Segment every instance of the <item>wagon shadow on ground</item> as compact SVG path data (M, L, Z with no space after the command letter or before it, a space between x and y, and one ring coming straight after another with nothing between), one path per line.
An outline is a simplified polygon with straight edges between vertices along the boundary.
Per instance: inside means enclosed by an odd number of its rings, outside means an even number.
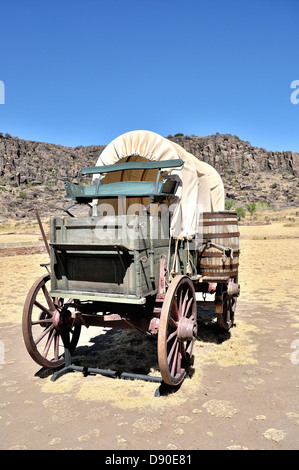
M78 346L73 355L73 363L85 367L112 370L122 373L124 372L136 374L142 374L146 375L150 373L158 370L157 349L157 338L146 335L132 330L112 329L103 332L91 338L88 345Z
M157 353L157 336L151 336L131 330L115 329L110 329L89 339L89 345L81 346L77 347L73 356L73 362L84 367L91 367L103 369L115 370L120 373L125 372L144 375L157 372L159 371L159 367ZM203 342L220 344L226 341L230 338L230 333L219 328L215 319L213 308L206 308L198 308L197 319L198 325L197 336L197 340Z
M150 336L143 333L132 330L120 329L99 329L99 333L89 338L88 344L78 345L72 356L72 364L86 368L90 368L115 371L120 374L124 372L131 374L154 375L159 375L159 368L157 352L157 336ZM197 341L207 343L221 344L230 339L230 332L224 331L218 327L213 308L209 307L198 307L197 316ZM42 369L35 374L41 378L44 378L52 374L54 370ZM188 375L192 377L196 364L191 364Z
M205 307L207 306L197 306L197 340L208 343L213 343L220 344L230 339L231 335L230 331L227 331L219 327L217 323L217 316L216 318L215 310L213 306Z

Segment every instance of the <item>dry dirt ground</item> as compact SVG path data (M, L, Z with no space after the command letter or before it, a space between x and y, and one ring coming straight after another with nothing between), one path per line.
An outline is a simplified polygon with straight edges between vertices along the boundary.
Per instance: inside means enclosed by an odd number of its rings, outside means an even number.
M0 449L58 450L63 449L96 449L120 451L141 450L215 450L238 449L292 450L299 448L299 313L298 309L299 249L299 221L257 226L241 226L241 258L240 273L241 295L238 301L235 325L228 334L219 331L213 318L203 313L199 317L199 330L194 352L195 356L194 370L176 393L158 396L158 383L107 378L99 375L84 377L80 372L70 373L53 382L49 374L40 372L39 366L30 358L23 344L21 321L24 299L31 285L45 270L39 265L48 259L44 253L28 255L0 256L0 283L1 303L0 326ZM96 367L117 367L129 372L139 370L157 375L156 341L132 331L104 330L97 328L84 329L76 353L77 359ZM11 234L5 229L0 235L0 248L38 242L38 235L28 233Z

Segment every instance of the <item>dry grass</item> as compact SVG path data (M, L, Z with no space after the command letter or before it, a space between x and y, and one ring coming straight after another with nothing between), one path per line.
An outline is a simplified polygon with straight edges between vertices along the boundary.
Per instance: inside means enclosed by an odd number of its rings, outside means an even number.
M242 298L248 302L257 302L261 300L274 304L283 303L295 308L298 288L296 284L299 277L299 224L295 223L291 226L287 226L282 222L276 222L269 225L255 226L244 226L240 227L241 236L240 241L240 246L241 250L239 274L242 292Z
M22 310L26 296L33 282L40 276L46 272L40 265L40 264L49 262L48 254L35 254L37 255L19 256L14 256L0 257L0 282L1 304L0 324L9 322L14 323L21 323L22 319Z
M241 237L240 241L241 251L239 277L241 288L241 303L253 302L257 304L282 305L293 312L295 325L299 322L295 307L297 299L296 290L296 283L299 278L299 226L298 219L288 225L285 218L269 225L249 226L240 226ZM130 331L99 331L95 333L85 329L76 359L94 367L115 368L137 372L158 375L158 370L155 341L143 335ZM237 328L232 329L230 340L220 342L215 340L215 331L213 326L201 332L194 348L195 362L196 368L192 380L187 379L176 394L167 396L155 403L156 408L185 402L187 400L196 401L196 395L201 386L202 370L201 365L217 362L222 367L255 363L255 337L257 329L239 316ZM108 402L121 408L140 408L148 405L148 397L153 396L158 384L139 381L127 381L124 388L122 380L98 376L83 380L81 374L70 374L60 378L57 382L43 381L42 390L45 394L74 393L80 399L95 402ZM26 295L34 280L46 271L39 265L48 261L47 253L35 255L0 257L0 288L2 305L0 319L0 323L21 323L23 306ZM16 234L8 235L10 230L2 229L0 239L6 243L15 243L21 240L28 242L36 240L37 235L28 233L21 235ZM22 230L18 226L18 231L27 232L33 231L33 226Z

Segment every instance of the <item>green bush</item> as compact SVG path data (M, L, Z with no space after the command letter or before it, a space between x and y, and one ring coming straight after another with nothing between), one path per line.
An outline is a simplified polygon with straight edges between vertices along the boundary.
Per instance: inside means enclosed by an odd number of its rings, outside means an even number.
M252 217L253 215L256 210L256 203L249 203L247 204L246 205L247 209L249 212Z
M20 192L18 197L24 199L26 198L26 193L22 191Z
M268 201L266 200L265 200L258 202L256 205L256 209L261 212L265 211L264 210L268 209L270 205Z
M232 207L235 205L235 201L228 199L225 202L225 210L229 210L233 208Z
M246 213L243 207L236 207L235 210L238 218L240 221L243 217L244 219L246 215Z

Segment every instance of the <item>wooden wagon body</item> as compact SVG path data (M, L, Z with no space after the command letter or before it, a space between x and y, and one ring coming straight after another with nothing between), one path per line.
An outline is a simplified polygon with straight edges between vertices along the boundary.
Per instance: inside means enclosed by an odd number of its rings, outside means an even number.
M98 176L91 186L82 186L67 182L66 187L67 196L73 199L75 204L88 204L92 207L87 217L73 217L67 208L67 216L51 218L50 223L50 271L36 281L29 292L24 306L23 325L24 340L29 353L38 364L52 369L73 370L71 355L75 349L79 339L81 327L96 326L118 328L131 328L150 335L158 335L158 359L162 380L170 386L179 385L186 375L191 362L193 346L197 335L197 308L201 305L214 304L219 327L229 330L233 323L236 301L239 294L238 273L239 245L237 215L232 211L203 211L200 207L191 208L197 215L197 234L174 236L172 224L177 205L174 209L164 202L176 197L179 186L178 178L173 178L172 169L180 171L186 163L181 157L147 162L143 160L123 162L83 169L82 174ZM155 173L155 178L138 181L130 179L103 183L102 175L138 171ZM130 198L135 204L133 210L111 215L107 207L117 199L122 203ZM136 198L150 202L136 210ZM158 211L151 211L154 205L160 206ZM161 173L166 169L171 170L167 175ZM106 210L98 212L101 204ZM214 296L212 300L207 299L208 295Z

